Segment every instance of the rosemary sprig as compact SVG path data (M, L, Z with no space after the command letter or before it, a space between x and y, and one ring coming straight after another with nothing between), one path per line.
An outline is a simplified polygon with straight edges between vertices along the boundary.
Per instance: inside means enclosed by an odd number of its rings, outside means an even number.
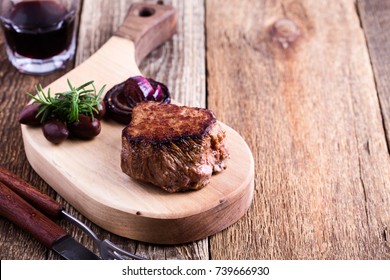
M36 117L40 117L41 123L53 115L62 121L70 123L78 120L80 114L90 115L93 120L94 116L94 112L98 113L101 108L100 99L104 91L106 85L103 86L97 94L96 89L94 85L94 81L90 81L78 87L73 86L69 80L67 81L70 90L60 93L56 93L52 98L49 87L46 95L41 85L36 86L37 95L28 94L35 102L40 104L40 109Z

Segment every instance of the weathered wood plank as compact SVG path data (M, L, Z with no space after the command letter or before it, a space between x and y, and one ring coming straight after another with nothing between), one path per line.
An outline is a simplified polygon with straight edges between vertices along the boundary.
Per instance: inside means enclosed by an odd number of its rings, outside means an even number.
M370 1L362 0L357 0L357 7L360 17L361 23L365 33L369 52L374 73L381 109L381 111L387 140L388 150L390 146L390 99L388 96L388 92L390 92L390 66L388 62L390 61L390 31L389 33L390 25L390 2L377 0Z
M256 188L254 202L247 216L238 223L210 239L210 253L212 259L384 259L390 257L390 250L386 242L390 219L390 186L389 161L379 105L365 40L356 11L354 1L339 1L330 5L325 1L230 1L228 6L224 1L211 0L206 2L208 90L208 104L220 119L241 133L248 142L255 157L256 175L255 182Z

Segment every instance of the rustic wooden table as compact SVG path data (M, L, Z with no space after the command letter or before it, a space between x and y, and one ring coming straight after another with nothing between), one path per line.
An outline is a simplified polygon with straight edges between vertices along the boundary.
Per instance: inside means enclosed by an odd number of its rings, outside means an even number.
M107 40L122 22L132 0L84 0L79 24L77 54L65 69L46 76L23 75L13 68L6 58L3 35L0 39L0 163L64 205L66 210L88 224L101 237L111 239L126 249L151 259L390 259L390 163L389 158L390 134L390 68L390 2L378 0L343 0L337 1L291 0L279 1L165 0L164 4L172 4L178 11L178 32L171 40L156 50L143 61L140 68L143 73L168 85L175 100L187 105L207 107L213 110L219 119L238 131L249 144L255 159L255 194L252 206L243 218L222 232L203 240L178 246L157 246L133 241L111 234L88 221L52 190L31 168L25 156L17 114L29 99L25 93L33 90L37 83L47 85L89 57ZM0 217L0 259L59 259L57 255L48 250L24 232L4 219ZM83 244L96 251L90 238L71 225L61 222L62 226Z

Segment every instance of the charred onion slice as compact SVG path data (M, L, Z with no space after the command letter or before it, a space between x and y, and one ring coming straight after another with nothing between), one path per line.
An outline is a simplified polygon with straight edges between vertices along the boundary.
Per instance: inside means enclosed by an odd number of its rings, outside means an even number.
M163 84L151 79L140 76L136 76L130 78L123 82L116 85L108 91L104 99L108 116L116 121L127 125L131 119L132 108L139 102L153 101L157 102L170 103L170 96L168 88Z
M120 123L127 124L131 118L131 108L128 104L126 99L123 93L124 81L111 89L107 92L104 98L104 102L106 107L106 114L111 118L116 121Z

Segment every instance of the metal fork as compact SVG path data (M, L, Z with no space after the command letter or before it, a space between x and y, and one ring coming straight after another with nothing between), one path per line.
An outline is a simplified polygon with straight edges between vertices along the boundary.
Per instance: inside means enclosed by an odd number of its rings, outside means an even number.
M146 260L146 258L133 254L124 250L120 248L110 241L106 239L104 240L99 239L97 235L87 226L79 220L69 214L63 210L61 212L63 218L68 221L77 226L92 238L95 244L98 248L101 258L107 260L127 260L131 259L138 260Z

